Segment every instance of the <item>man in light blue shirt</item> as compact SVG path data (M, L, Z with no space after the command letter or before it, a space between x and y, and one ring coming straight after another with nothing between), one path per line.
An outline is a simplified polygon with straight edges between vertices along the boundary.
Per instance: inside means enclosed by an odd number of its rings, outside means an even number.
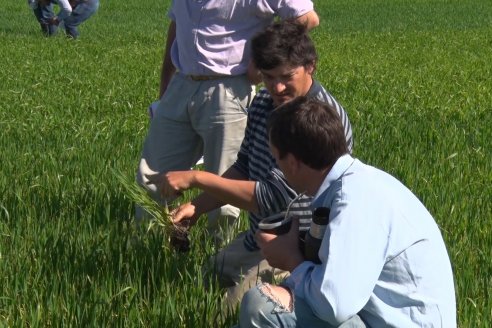
M321 264L306 261L299 248L297 220L293 220L290 232L280 236L263 232L257 232L257 242L270 265L289 271L291 275L279 286L264 284L250 290L243 298L240 313L240 327L369 327L373 328L396 327L433 327L456 328L456 308L452 268L441 233L432 216L414 194L395 178L388 174L351 157L348 153L340 119L334 112L326 109L327 104L301 97L282 106L272 113L269 122L270 147L279 167L295 190L314 196L313 207L326 207L330 208L329 222L318 253Z

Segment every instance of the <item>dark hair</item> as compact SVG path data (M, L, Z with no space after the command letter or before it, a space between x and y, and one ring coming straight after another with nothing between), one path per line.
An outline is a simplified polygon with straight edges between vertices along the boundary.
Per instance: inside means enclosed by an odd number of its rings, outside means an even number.
M306 67L310 65L316 66L317 56L314 44L308 34L306 26L291 20L283 20L285 21L275 22L264 30L253 37L251 46L253 62L257 68L267 70L276 68L282 65L291 65L297 67L301 66Z
M328 103L322 102L314 98L302 97L298 97L280 106L272 112L269 118L267 127L271 144L276 147L282 160L288 153L292 154L299 160L310 167L317 170L333 166L337 159L348 152L344 131L341 120L335 108L331 107Z

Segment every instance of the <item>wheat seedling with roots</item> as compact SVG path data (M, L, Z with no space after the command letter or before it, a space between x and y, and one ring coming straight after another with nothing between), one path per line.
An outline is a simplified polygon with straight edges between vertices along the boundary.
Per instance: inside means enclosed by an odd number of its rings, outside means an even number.
M174 224L172 217L172 212L170 212L166 201L163 206L153 199L145 189L133 181L128 179L119 172L113 170L114 175L124 188L126 192L126 196L132 201L143 209L151 218L148 223L147 232L157 226L165 233L171 246L178 251L188 251L190 246L188 236L189 232L187 227Z

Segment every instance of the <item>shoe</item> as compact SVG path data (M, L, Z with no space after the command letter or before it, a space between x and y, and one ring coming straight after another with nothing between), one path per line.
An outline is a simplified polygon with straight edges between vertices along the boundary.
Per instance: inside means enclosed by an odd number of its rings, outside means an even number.
M77 39L79 35L78 31L76 31L78 30L73 28L71 29L65 28L67 38L72 39Z
M49 24L45 23L40 23L41 30L42 32L45 36L49 36L50 32L49 34Z

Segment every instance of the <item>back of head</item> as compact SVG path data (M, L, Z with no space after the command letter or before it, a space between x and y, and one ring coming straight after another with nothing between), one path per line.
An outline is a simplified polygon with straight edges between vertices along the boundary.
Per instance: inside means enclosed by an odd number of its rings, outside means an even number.
M251 48L252 50L252 56L254 63L258 69L270 70L285 65L289 65L295 67L312 65L314 66L317 60L317 54L313 43L308 34L306 26L291 20L285 20L274 23L258 34L252 40Z
M348 153L348 150L343 127L340 117L334 108L329 105L314 98L298 97L293 100L282 105L272 112L268 122L268 131L271 143L278 151L281 159L289 153L293 154L300 161L312 168L318 170L330 167L343 155Z

